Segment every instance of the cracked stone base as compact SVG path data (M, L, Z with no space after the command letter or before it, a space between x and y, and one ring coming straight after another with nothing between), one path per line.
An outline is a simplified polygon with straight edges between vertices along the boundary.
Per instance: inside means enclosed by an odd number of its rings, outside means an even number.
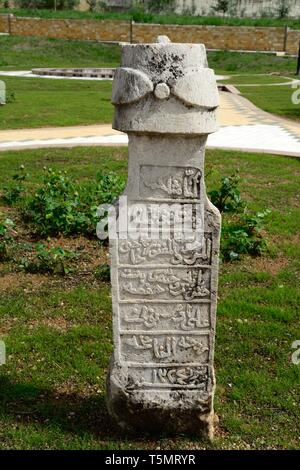
M107 404L109 413L115 422L124 430L131 433L146 432L156 434L178 435L182 433L198 436L202 438L212 440L214 436L214 425L218 420L213 410L213 393L208 394L196 389L182 390L161 389L157 390L132 388L131 382L123 363L121 367L111 361L110 370L107 379Z

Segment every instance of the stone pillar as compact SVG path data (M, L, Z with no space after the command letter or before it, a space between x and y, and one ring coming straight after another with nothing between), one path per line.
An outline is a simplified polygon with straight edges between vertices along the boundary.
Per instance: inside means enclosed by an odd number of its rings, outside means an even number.
M110 235L114 349L108 377L108 409L113 418L126 430L162 432L177 434L184 432L203 435L212 438L214 418L213 405L215 382L213 363L217 296L220 220L220 213L207 199L204 178L204 157L207 135L217 130L216 114L219 98L213 71L207 67L205 45L170 43L167 37L160 37L156 44L123 45L121 68L117 69L113 86L112 101L116 108L113 127L129 134L129 160L128 183L123 196L127 196L127 206L119 207L119 221L124 223L117 226L117 236ZM127 213L128 228L123 229Z

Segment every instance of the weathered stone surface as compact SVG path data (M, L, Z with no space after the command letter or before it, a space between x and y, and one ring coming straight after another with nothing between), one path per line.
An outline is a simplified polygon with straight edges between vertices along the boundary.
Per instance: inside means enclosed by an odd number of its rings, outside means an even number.
M209 108L213 109L219 106L219 95L213 70L206 68L186 75L178 80L173 87L172 91L175 96L182 100L185 104L196 106Z
M220 224L220 214L207 198L204 180L204 156L207 134L216 129L215 114L217 103L215 85L211 71L207 73L205 49L202 45L173 44L164 42L140 46L123 46L122 66L146 74L153 84L154 90L139 100L117 105L114 124L117 129L129 132L129 159L128 182L124 195L127 199L128 210L120 209L119 220L128 214L137 216L138 223L131 231L118 228L116 237L111 236L110 241L114 342L114 349L108 377L108 410L120 426L128 430L176 433L187 432L212 437L214 420L213 401L215 385L213 362L216 313ZM192 68L193 81L200 89L195 91L180 81L189 76ZM115 91L124 82L116 77L114 87ZM180 98L171 93L178 82Z
M218 93L213 71L207 68L207 62L205 49L203 45L163 43L123 46L122 51L122 67L116 74L113 87L113 103L118 105L115 112L113 127L127 132L187 134L194 135L206 134L214 132L218 129L216 122L216 109L218 105ZM151 92L154 87L154 94L158 99L154 100ZM152 90L149 81L153 86Z
M120 68L116 70L115 79L113 84L112 97L112 103L116 105L126 104L133 103L136 101L138 101L152 91L153 91L153 84L146 74L138 70L126 68Z

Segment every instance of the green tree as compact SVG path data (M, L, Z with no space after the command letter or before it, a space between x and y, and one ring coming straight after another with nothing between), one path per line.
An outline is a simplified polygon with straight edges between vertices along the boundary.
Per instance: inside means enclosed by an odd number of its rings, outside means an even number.
M279 0L278 2L277 13L279 18L285 18L288 16L290 9L290 4L288 0Z
M17 0L17 4L20 8L31 9L54 9L55 0ZM56 0L56 6L57 10L72 10L76 6L79 4L79 0Z
M148 10L151 12L156 13L167 12L173 9L174 4L175 0L150 0L148 4Z
M217 12L222 12L224 15L227 12L230 6L230 0L217 0L217 2L215 6L212 8Z

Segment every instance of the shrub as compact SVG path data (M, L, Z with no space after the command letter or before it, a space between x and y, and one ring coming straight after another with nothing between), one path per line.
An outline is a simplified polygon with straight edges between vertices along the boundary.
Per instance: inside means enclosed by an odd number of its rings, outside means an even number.
M101 201L101 203L113 203L124 189L125 185L125 180L118 175L112 172L106 173L106 174L102 172L98 172L96 176L96 195L97 199Z
M23 270L28 273L44 273L64 275L70 272L71 268L68 266L68 262L76 256L74 252L70 250L66 250L61 247L54 247L49 249L45 247L45 245L41 243L37 243L35 252L32 257L26 257L21 259L19 266Z
M25 208L25 212L27 217L34 225L37 232L41 235L54 235L60 233L70 233L75 230L75 224L84 223L83 218L79 208L79 203L78 194L71 180L63 172L56 172L51 169L45 169L46 173L44 178L43 185L39 187L35 194L30 197Z
M244 206L244 204L241 200L241 196L239 188L240 179L237 173L231 176L221 178L221 183L219 188L211 191L208 194L212 203L219 209L221 213L226 212L232 212L241 210Z
M45 168L45 174L43 182L37 189L35 193L28 196L21 206L24 216L31 224L36 234L40 236L48 236L61 234L68 235L82 234L86 236L95 235L98 221L97 209L100 204L111 204L119 195L123 191L125 184L124 178L112 172L107 173L101 172L97 173L96 178L86 183L80 185L73 181L66 173ZM228 261L236 260L243 254L254 256L260 255L268 248L263 232L263 223L269 211L254 213L250 213L242 199L239 187L240 179L238 174L220 178L220 186L208 193L213 204L224 214L223 218L221 242L221 256L223 260ZM47 250L41 245L38 250L35 258L23 259L22 268L28 271L60 272L65 273L63 260L68 257L68 252L55 249ZM13 177L15 184L6 189L3 197L6 202L10 204L18 203L25 190L24 182L27 176L22 165L21 172ZM96 270L95 275L102 280L109 280L109 267L103 265ZM2 235L2 257L6 256L8 239L4 240ZM2 228L3 235L7 233L7 228Z
M243 254L248 254L252 256L260 256L267 248L267 242L263 235L263 224L265 217L271 212L267 209L266 211L253 214L245 214L233 217L233 220L223 220L221 239L221 255L223 260L228 261L233 261L238 259Z
M105 263L100 265L96 268L94 273L95 277L101 281L108 282L110 281L110 268L109 264Z
M14 226L14 222L11 219L3 217L3 214L0 214L0 261L4 261L10 258L10 250L13 240L12 231Z
M251 213L247 210L246 205L242 200L239 186L240 182L240 178L236 172L234 175L223 177L221 179L219 188L213 190L208 193L212 203L218 208L223 215L221 239L221 258L225 261L233 261L239 259L242 254L248 254L252 256L260 256L267 248L267 243L263 233L263 223L266 216L270 213L269 209L263 212Z
M20 165L20 173L13 175L13 179L14 183L9 186L4 186L4 191L2 195L2 198L5 203L9 205L12 205L19 201L25 190L25 186L24 183L26 179L29 175L25 173L25 169L24 165Z
M33 225L36 232L42 236L55 235L60 234L69 235L78 234L91 235L95 233L97 223L98 219L96 214L98 205L104 203L111 203L115 197L117 197L124 188L124 181L119 176L112 173L105 174L101 173L97 174L96 179L84 185L76 185L65 172L56 172L50 168L45 170L45 174L43 185L39 187L35 194L29 198L25 207L24 213L26 217Z

